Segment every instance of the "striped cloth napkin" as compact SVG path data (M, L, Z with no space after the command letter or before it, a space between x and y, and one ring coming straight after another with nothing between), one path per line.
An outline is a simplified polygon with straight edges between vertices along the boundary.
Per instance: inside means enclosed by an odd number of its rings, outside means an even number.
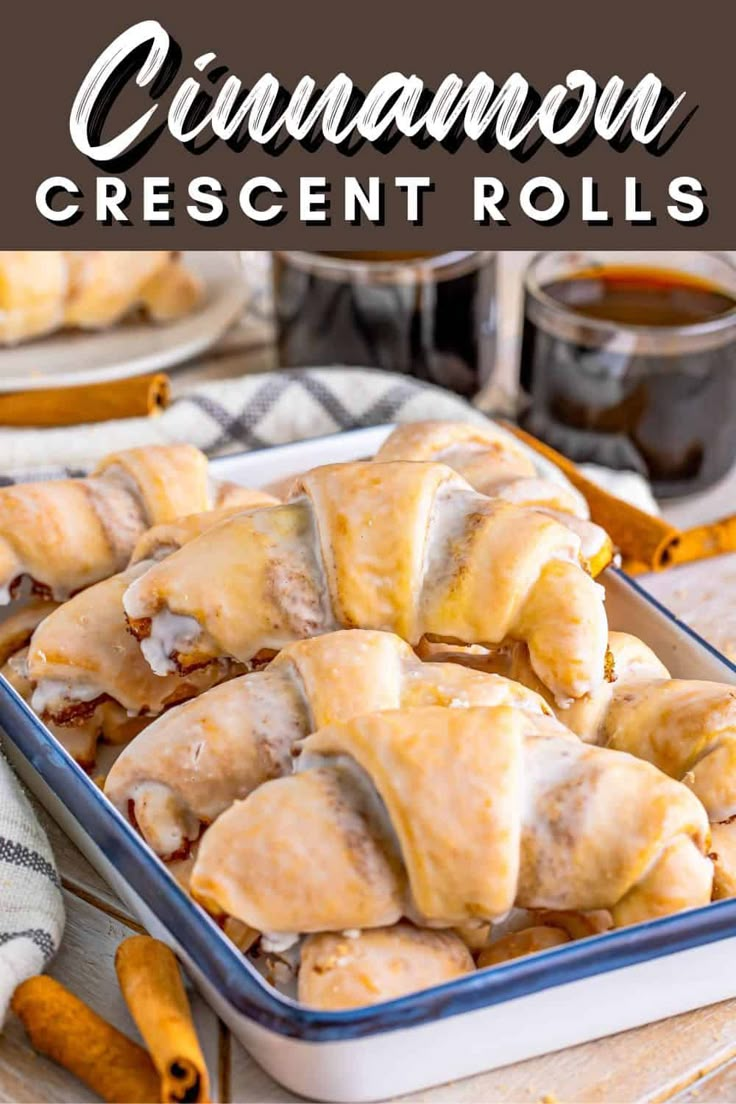
M367 369L339 368L313 368L300 370L269 372L203 383L185 390L166 411L155 417L132 418L89 425L42 429L0 429L0 483L35 478L84 473L105 453L134 446L184 441L196 445L210 457L274 445L382 423L432 418L465 420L483 424L487 418L462 399L442 389L402 375Z
M64 927L64 912L59 878L48 841L7 762L0 751L0 1023L1 1027L14 988L27 977L40 973L59 947Z

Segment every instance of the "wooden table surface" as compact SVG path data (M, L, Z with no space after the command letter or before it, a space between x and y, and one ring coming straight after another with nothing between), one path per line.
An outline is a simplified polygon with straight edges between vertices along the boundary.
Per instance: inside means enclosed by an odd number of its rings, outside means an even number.
M463 1104L478 1102L606 1102L610 1104L669 1101L685 1102L736 1101L736 999L701 1010L401 1099ZM140 927L47 813L39 808L39 816L49 835L60 870L67 907L67 925L63 944L49 972L129 1035L138 1037L116 984L113 959L119 941ZM736 658L736 555L709 561L708 567L683 568L652 581L652 589ZM297 1099L266 1076L197 994L192 993L194 1014L213 1082L213 1100L225 1102L285 1102ZM98 1099L76 1080L30 1048L20 1023L10 1014L0 1040L0 1102L68 1104ZM185 371L184 379L212 378L215 362L223 375L271 367L273 359L268 343L252 342L247 357L231 352ZM668 512L678 524L689 524L733 510L736 472L731 479L700 501L675 504ZM516 254L506 263L516 271L524 256Z

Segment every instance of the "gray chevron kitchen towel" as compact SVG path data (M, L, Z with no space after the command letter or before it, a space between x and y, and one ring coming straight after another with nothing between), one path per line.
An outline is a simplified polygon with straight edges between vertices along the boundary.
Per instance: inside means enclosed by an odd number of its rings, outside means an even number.
M366 369L312 368L248 375L242 378L208 382L184 391L161 416L110 421L94 425L43 429L0 429L0 477L6 482L43 477L56 477L87 471L104 453L139 445L185 441L196 445L211 457L383 423L433 418L485 422L485 417L462 399L442 389L402 375Z
M64 912L59 879L47 839L7 762L0 751L0 1028L3 1022L10 998L16 985L26 978L42 971L60 945L64 924Z

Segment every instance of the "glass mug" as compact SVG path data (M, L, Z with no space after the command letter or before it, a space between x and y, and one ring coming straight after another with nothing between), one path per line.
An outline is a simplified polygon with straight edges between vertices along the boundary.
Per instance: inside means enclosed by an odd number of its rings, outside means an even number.
M328 253L280 251L273 254L274 296L281 367L340 365L371 367L408 374L469 397L479 393L491 374L495 353L496 311L496 254L488 251L459 251L441 254L391 253Z
M726 255L703 252L557 252L536 255L526 273L520 383L526 407L520 419L524 427L576 461L594 461L613 468L635 470L650 478L656 495L667 497L702 490L726 474L736 458L736 269Z

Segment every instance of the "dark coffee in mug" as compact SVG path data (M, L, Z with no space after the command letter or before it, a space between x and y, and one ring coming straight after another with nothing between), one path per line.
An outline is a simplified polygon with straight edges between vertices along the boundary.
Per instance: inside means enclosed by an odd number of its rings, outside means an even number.
M700 271L613 262L586 266L540 281L538 289L527 289L520 384L531 401L523 420L526 427L572 457L640 471L651 479L656 493L663 496L687 493L706 487L726 473L736 458L736 291L706 270Z
M495 254L486 252L422 253L325 253L279 252L274 254L274 286L280 363L284 367L339 365L373 367L406 374L442 386L466 397L480 391L491 373L495 349Z

